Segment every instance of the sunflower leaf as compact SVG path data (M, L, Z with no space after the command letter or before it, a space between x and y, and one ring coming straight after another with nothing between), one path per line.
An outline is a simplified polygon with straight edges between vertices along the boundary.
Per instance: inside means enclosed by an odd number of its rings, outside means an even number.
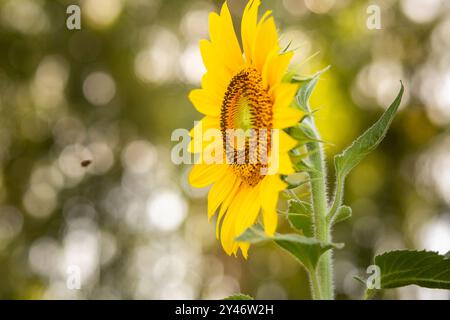
M295 189L308 183L310 182L306 180L301 181L293 182L288 179L286 179L282 180L288 184L287 188L288 190L293 189Z
M322 70L319 71L314 75L310 78L301 80L302 84L296 95L296 105L298 108L306 113L310 113L311 111L309 105L309 99L313 90L317 83L321 75L329 69L329 67L327 67Z
M248 295L240 293L236 293L238 294L234 294L223 299L224 300L254 300L254 298Z
M332 224L334 225L338 223L346 220L352 217L352 209L348 206L343 205L345 206L340 206L337 210L335 215L333 218Z
M236 238L237 241L253 243L253 244L272 240L279 246L293 255L309 272L313 272L316 268L319 259L322 254L331 249L335 248L339 249L343 247L343 244L325 243L313 238L302 236L298 234L276 234L271 237L266 235L261 225L257 225L247 229L243 234Z
M377 147L384 138L391 124L400 103L404 90L403 84L401 82L401 88L396 98L387 110L383 114L375 124L373 125L359 137L348 147L341 153L335 156L334 161L338 178L344 180L348 174L363 158Z
M306 122L300 122L302 123L297 123L296 125L289 128L287 132L291 137L304 144L304 143L309 142L316 142L325 143L325 141L319 140L314 138L314 133L310 127Z
M444 255L440 255L436 252L426 251L398 250L384 253L375 257L374 261L375 265L379 267L379 289L384 289L401 287L409 285L416 285L429 288L450 289L450 260ZM373 292L373 289L368 290Z
M293 166L297 173L298 172L317 172L317 170L315 169L309 164L305 161L302 160L297 163L296 162Z
M312 207L308 202L292 200L292 199L288 201L288 211L287 218L290 224L294 229L301 230L305 236L310 237L312 236Z
M294 189L307 184L311 181L310 180L295 174L290 174L292 175L280 175L281 179L286 183L288 184L287 189L287 190Z

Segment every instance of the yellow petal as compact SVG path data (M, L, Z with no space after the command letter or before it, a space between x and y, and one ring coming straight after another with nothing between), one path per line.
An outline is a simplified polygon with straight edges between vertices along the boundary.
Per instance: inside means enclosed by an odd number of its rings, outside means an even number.
M237 191L238 191L241 184L241 180L237 178L236 177L234 184L230 189L230 191L228 195L222 203L220 209L216 224L216 238L219 238L219 226L222 219L232 201L236 195Z
M278 175L273 175L269 176L266 176L261 183L261 194L263 213L263 221L264 225L265 233L271 236L275 233L278 221L278 217L276 209L278 200L278 195L280 191L286 188L287 184L282 181Z
M280 152L279 157L279 166L278 173L286 175L295 173L292 163L289 156L287 152Z
M241 51L237 40L232 21L231 15L226 2L224 2L220 14L212 13L209 16L209 28L211 41L216 50L217 56L233 75L244 63Z
M247 4L243 14L241 25L241 36L244 50L244 54L246 59L247 64L252 64L253 52L253 47L256 40L257 22L258 9L260 5L260 0L250 0Z
M279 50L277 46L269 55L263 68L263 75L262 73L264 87L269 88L273 87L279 83L282 79L286 71L293 56L293 52L287 52L282 54L278 54Z
M254 47L253 56L253 62L256 69L262 73L265 64L269 56L270 52L275 50L279 50L277 35L277 31L273 17L269 16L271 12L267 11L258 23L256 39Z
M213 139L209 139L208 135L206 133L204 142L206 146L203 148L202 157L197 159L196 163L211 164L222 164L226 163L226 159L224 150L223 145L223 140L220 132L217 128L213 130L217 130L216 135Z
M206 131L210 129L215 129L213 128L220 129L220 118L216 117L206 116L201 120L197 122L193 129L191 129L190 134L192 138L188 146L188 151L192 153L198 153L200 152L209 145L210 141L203 141L203 136Z
M282 130L280 130L279 133L279 150L282 152L286 152L294 148L298 143L298 141L293 138L288 134Z
M273 127L279 129L287 128L293 126L300 120L303 115L303 114L300 110L292 108L287 106L282 108L273 109L274 112L273 117Z
M216 65L220 65L220 60L217 59L216 50L213 46L211 42L205 39L203 39L199 41L199 47L203 62L204 66L208 70Z
M222 76L226 78L232 78L233 72L227 65L219 51L219 49L215 46L208 40L199 40L199 46L203 62L204 65L208 72L210 72L218 77Z
M211 95L214 95L219 100L221 104L230 79L224 79L224 76L222 76L218 75L211 71L211 72L207 71L203 76L201 82L203 90L204 89L211 92Z
M231 192L237 178L231 170L227 170L230 171L226 173L221 180L217 181L212 187L208 194L208 219L210 219L220 205L227 197Z
M235 196L232 201L223 220L220 232L220 237L222 245L226 253L230 256L235 250L237 244L235 240L235 226L236 220L239 214L243 200L247 194L248 190L248 186L242 185L240 189Z
M241 250L243 256L246 260L248 257L248 252L250 245L249 243L240 242L239 244L238 242L239 247Z
M289 83L279 83L279 84L273 87L272 88L270 92L273 98L274 104L274 109L280 109L284 107L290 106L295 97L296 93L298 89L298 85Z
M198 188L202 188L207 186L223 178L223 177L227 171L227 165L223 164L209 164L211 165L203 164L195 164L190 172L188 177L189 183L193 186Z
M235 233L236 237L240 235L248 228L254 224L259 213L261 207L260 192L260 184L254 187L250 187L241 205L241 209L238 215L236 222L235 229Z
M204 89L195 89L190 92L189 97L190 100L198 111L203 114L211 116L216 116L216 117L220 115L221 103L221 99L216 96L214 96L211 92Z

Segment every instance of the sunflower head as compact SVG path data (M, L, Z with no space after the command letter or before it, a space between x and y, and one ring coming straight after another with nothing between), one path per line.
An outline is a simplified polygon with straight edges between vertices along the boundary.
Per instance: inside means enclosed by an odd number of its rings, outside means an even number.
M207 163L200 161L195 164L189 176L190 183L196 187L205 187L212 184L208 197L208 218L218 211L216 232L226 253L235 255L240 248L243 256L247 257L249 244L234 239L254 224L261 211L265 232L272 236L276 229L278 219L276 209L279 192L287 186L280 178L281 174L294 173L288 152L298 143L282 130L297 123L302 115L300 111L290 107L298 86L282 81L292 57L293 52L281 52L275 23L270 11L265 12L258 20L258 11L260 0L248 1L243 14L240 35L235 32L227 3L223 4L220 14L211 13L209 17L210 40L200 40L200 49L203 61L207 70L202 79L201 88L193 90L188 97L199 112L205 115L198 125L202 131L213 129L219 132L220 138L212 149L213 143L204 139L204 135L194 134L196 127L191 133L192 139L190 148L193 152L203 154L215 149L216 159L222 160L215 163ZM240 133L243 138L240 148L236 140ZM239 35L242 43L242 50L238 40Z

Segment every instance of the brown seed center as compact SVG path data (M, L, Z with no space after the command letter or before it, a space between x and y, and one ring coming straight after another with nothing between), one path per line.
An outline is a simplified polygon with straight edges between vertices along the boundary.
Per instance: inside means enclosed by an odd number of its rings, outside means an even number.
M231 79L223 99L221 110L221 128L227 161L231 164L236 174L246 183L250 186L255 186L263 177L260 170L267 167L267 159L270 149L272 122L272 102L266 89L264 89L262 82L262 78L259 72L252 68L246 68L239 72Z

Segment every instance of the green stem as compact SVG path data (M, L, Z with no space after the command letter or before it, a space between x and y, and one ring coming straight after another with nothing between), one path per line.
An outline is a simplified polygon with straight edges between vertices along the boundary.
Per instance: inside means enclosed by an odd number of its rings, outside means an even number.
M312 298L315 300L321 300L322 298L320 286L319 279L316 272L313 270L312 269L309 273L310 280L311 286L311 290Z
M336 185L336 194L335 192L333 203L327 217L327 220L330 225L332 224L335 217L335 215L339 207L341 206L342 202L344 187L344 179L343 179L338 175L337 174Z
M327 220L328 206L327 202L326 179L326 172L324 156L324 151L320 142L316 141L312 141L306 144L308 151L316 150L309 157L313 169L309 172L311 180L311 193L314 215L314 232L315 238L325 243L331 242L331 237L330 226ZM329 250L321 256L318 263L317 270L320 286L321 299L329 300L334 299L333 277L332 254L331 250ZM320 136L316 128L313 117L309 117L309 123L312 130L315 140L321 140Z

